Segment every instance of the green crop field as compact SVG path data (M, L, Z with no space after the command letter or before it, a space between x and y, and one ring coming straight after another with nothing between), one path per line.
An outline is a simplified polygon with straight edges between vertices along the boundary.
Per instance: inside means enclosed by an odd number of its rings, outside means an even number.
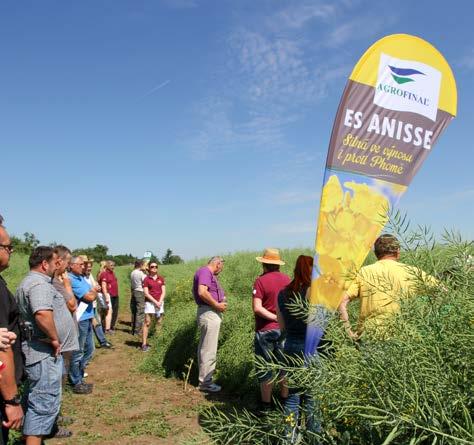
M225 257L225 268L218 278L226 293L228 308L224 315L220 336L218 363L218 378L228 391L241 395L253 394L255 379L250 376L253 366L253 345L254 323L252 308L252 285L257 276L262 273L262 266L254 259L262 252L242 252ZM147 357L142 366L143 370L162 373L167 376L181 377L189 372L189 379L195 385L197 381L196 351L198 342L198 332L196 326L196 306L192 294L192 282L194 273L197 268L206 264L206 260L202 259L184 264L160 267L160 272L166 278L167 288L166 316L164 325L157 338L155 351ZM310 250L293 249L281 251L281 254L286 263L281 270L291 276L297 256L301 254L311 254Z
M391 337L385 341L367 341L359 349L348 338L336 316L330 323L326 336L334 343L332 356L308 364L295 363L285 369L292 384L312 393L318 403L323 429L318 438L305 431L303 426L298 430L301 443L315 443L357 445L382 444L472 444L474 432L472 418L474 403L474 293L473 267L464 260L474 253L472 244L449 235L438 244L421 235L412 237L404 245L402 261L417 266L439 279L437 288L428 289L402 304L402 312L391 324ZM254 375L253 342L254 323L251 305L252 283L261 272L261 265L254 258L261 252L240 252L225 257L225 268L219 278L228 298L228 309L224 316L219 343L217 380L224 386L224 394L217 404L201 413L200 418L205 430L216 443L229 444L240 443L263 444L286 443L287 419L279 410L264 416L252 415L257 387ZM183 379L192 384L197 380L196 350L198 341L196 325L196 307L191 293L193 273L207 261L203 259L177 265L161 266L159 273L166 278L167 292L165 319L162 327L152 339L153 347L140 364L142 372ZM26 256L13 255L10 268L3 273L12 291L27 271ZM128 303L130 265L116 268L119 280L122 310ZM311 254L311 250L293 249L280 252L287 264L281 270L290 276L298 254ZM353 306L351 316L354 323L357 309ZM371 255L366 262L375 260Z
M301 443L357 444L470 444L474 433L472 418L474 386L474 286L472 266L463 267L461 262L473 253L473 245L448 234L440 244L415 233L406 243L402 261L417 266L438 278L440 283L436 290L429 289L402 305L402 312L391 327L393 336L385 342L366 341L363 349L359 349L349 340L336 317L330 324L327 335L333 342L334 352L330 357L308 366L298 363L286 370L294 385L311 392L319 403L324 432L318 438L300 429ZM254 279L261 273L261 265L255 261L256 251L226 256L225 268L219 278L228 295L229 305L222 324L218 356L218 382L234 397L233 401L203 414L202 418L207 432L216 442L225 444L240 443L262 444L285 443L286 418L277 412L267 416L255 416L244 407L251 408L256 392L253 353L253 317L251 307L251 290ZM154 340L156 346L141 364L141 370L187 379L196 384L196 350L198 339L196 324L196 309L191 293L193 273L199 265L206 264L205 260L160 268L167 281L168 294L164 326ZM287 263L281 270L290 275L297 255L311 252L294 249L281 252ZM352 307L351 317L354 323L357 307ZM367 263L375 259L370 256Z

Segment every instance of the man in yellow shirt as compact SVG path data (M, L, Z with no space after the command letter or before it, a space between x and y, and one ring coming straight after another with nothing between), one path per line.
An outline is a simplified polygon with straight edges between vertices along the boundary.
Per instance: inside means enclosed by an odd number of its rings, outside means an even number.
M421 290L426 284L437 285L436 279L417 268L399 262L400 254L400 244L396 237L386 234L379 237L374 243L374 252L377 258L377 263L361 268L354 281L349 287L339 308L340 316L345 323L352 338L357 339L362 335L363 331L368 331L378 337L383 334L388 317L399 312L401 299L416 294L417 290ZM347 311L347 303L360 297L360 309L357 332L352 332Z

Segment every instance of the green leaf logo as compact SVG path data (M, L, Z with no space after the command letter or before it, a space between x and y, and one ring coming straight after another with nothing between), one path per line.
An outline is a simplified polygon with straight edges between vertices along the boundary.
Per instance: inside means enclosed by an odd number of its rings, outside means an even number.
M398 84L402 84L415 81L411 76L416 75L425 75L425 74L417 70L409 68L400 68L388 65L391 71L391 74L393 78Z

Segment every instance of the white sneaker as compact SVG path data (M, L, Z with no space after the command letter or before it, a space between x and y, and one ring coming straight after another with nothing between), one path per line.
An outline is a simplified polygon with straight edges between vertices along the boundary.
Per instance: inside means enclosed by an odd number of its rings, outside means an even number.
M83 375L83 378L87 378L89 376L87 372L86 371Z
M200 385L199 386L199 390L203 392L207 392L214 393L221 391L222 387L214 383L208 383L210 384Z

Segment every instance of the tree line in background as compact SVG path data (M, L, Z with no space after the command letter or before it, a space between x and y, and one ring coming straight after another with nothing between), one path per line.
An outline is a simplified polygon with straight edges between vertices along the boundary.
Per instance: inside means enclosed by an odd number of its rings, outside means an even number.
M109 249L106 245L98 244L94 247L79 248L73 250L73 255L86 255L98 262L105 260L113 260L118 265L124 265L133 264L137 258L131 254L124 254L112 255L108 253ZM11 242L13 247L16 252L28 255L40 244L40 242L33 233L25 232L22 238L17 236L11 236ZM184 262L180 256L173 254L172 250L168 248L161 260L153 255L150 261L154 261L160 264L178 264ZM57 243L50 243L50 245L54 247Z

